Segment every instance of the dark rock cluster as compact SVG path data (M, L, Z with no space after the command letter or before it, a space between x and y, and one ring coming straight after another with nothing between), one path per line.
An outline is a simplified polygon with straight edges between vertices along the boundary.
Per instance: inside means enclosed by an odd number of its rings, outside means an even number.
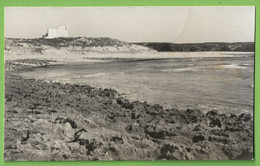
M99 89L83 85L64 84L52 82L48 83L41 80L29 79L25 79L15 74L18 72L13 66L12 70L7 70L5 77L5 125L4 156L5 160L46 160L50 161L55 160L208 160L253 159L253 119L252 115L245 114L235 115L222 114L215 110L204 113L199 110L187 109L189 110L165 109L159 105L151 105L145 102L136 101L132 102L122 97L114 89ZM10 68L7 62L6 69Z

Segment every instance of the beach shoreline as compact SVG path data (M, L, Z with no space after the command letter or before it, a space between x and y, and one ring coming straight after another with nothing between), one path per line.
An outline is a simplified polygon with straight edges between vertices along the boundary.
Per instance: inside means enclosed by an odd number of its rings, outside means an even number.
M37 160L150 160L213 160L244 159L251 160L253 156L253 116L249 114L222 114L215 110L204 113L199 110L187 109L189 110L165 109L159 105L136 101L132 102L122 97L114 89L105 89L95 88L87 85L65 84L54 82L47 82L43 80L30 79L26 79L18 75L19 72L32 71L40 67L59 67L60 62L44 59L26 59L19 63L15 63L11 59L6 59L5 64L5 150L4 158L8 161Z
M5 54L5 59L6 61L10 61L26 59L31 59L48 60L53 61L59 64L74 63L89 63L104 62L104 60L111 60L116 59L116 60L120 59L125 60L129 59L130 60L136 59L137 60L166 59L185 58L216 58L244 56L254 56L254 52L170 52L148 53L122 53L118 52L114 53L101 53L95 52L91 53L81 54L69 52L63 50L59 50L59 51L47 53L39 54L40 53L36 54L31 53L25 54L20 55L20 54L14 51L6 51Z

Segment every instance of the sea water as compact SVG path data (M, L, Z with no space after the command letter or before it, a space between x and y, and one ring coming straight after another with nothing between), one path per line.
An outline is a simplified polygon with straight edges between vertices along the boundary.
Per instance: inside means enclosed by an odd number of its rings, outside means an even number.
M146 101L151 104L159 104L166 108L176 108L185 110L189 108L207 111L214 109L228 113L239 113L244 112L249 113L253 113L254 85L254 58L253 54L243 54L242 56L224 57L206 57L167 59L155 59L145 60L143 59L113 60L96 63L72 63L53 68L38 69L31 72L22 73L23 77L50 80L65 83L81 84L101 88L111 88L116 90L124 97L132 101Z

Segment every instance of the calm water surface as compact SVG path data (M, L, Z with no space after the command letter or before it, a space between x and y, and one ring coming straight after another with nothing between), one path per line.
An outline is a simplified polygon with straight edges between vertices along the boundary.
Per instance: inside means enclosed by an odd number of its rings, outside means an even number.
M67 83L86 84L94 87L109 88L115 89L125 97L132 101L136 100L143 101L154 104L159 104L167 108L178 108L180 109L195 108L205 111L216 109L223 112L234 113L239 113L244 112L253 113L254 65L254 58L251 54L247 56L225 58L190 58L174 59L152 60L113 61L97 63L84 63L69 64L53 69L41 69L31 72L22 73L23 77L42 79Z

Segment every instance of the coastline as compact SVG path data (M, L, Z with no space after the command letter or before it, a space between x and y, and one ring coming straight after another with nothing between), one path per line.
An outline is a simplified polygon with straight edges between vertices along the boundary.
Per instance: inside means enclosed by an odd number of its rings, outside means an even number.
M104 60L121 59L135 59L139 60L160 59L185 58L213 58L244 56L249 54L249 56L254 56L254 52L171 52L149 53L122 53L118 52L114 53L103 53L95 52L83 54L70 52L69 51L60 49L62 50L57 51L53 51L53 53L50 49L49 52L43 53L26 53L22 54L18 52L14 51L6 51L5 54L5 61L10 61L26 59L31 59L48 60L53 61L57 64L72 63L83 63L87 62L89 63L104 62Z
M34 65L28 66L28 60L23 64L16 64L6 60L5 67L6 68L5 77L5 160L97 160L189 160L211 160L246 159L251 160L253 155L253 117L248 114L233 115L225 114L220 114L216 109L205 113L199 110L194 110L190 109L183 111L175 109L165 109L158 105L151 105L144 102L135 101L131 102L119 96L115 90L111 89L98 89L86 85L66 84L47 82L41 80L29 79L25 79L16 75L19 71L29 71L39 67L49 67L60 63L50 60L37 60L29 62Z

